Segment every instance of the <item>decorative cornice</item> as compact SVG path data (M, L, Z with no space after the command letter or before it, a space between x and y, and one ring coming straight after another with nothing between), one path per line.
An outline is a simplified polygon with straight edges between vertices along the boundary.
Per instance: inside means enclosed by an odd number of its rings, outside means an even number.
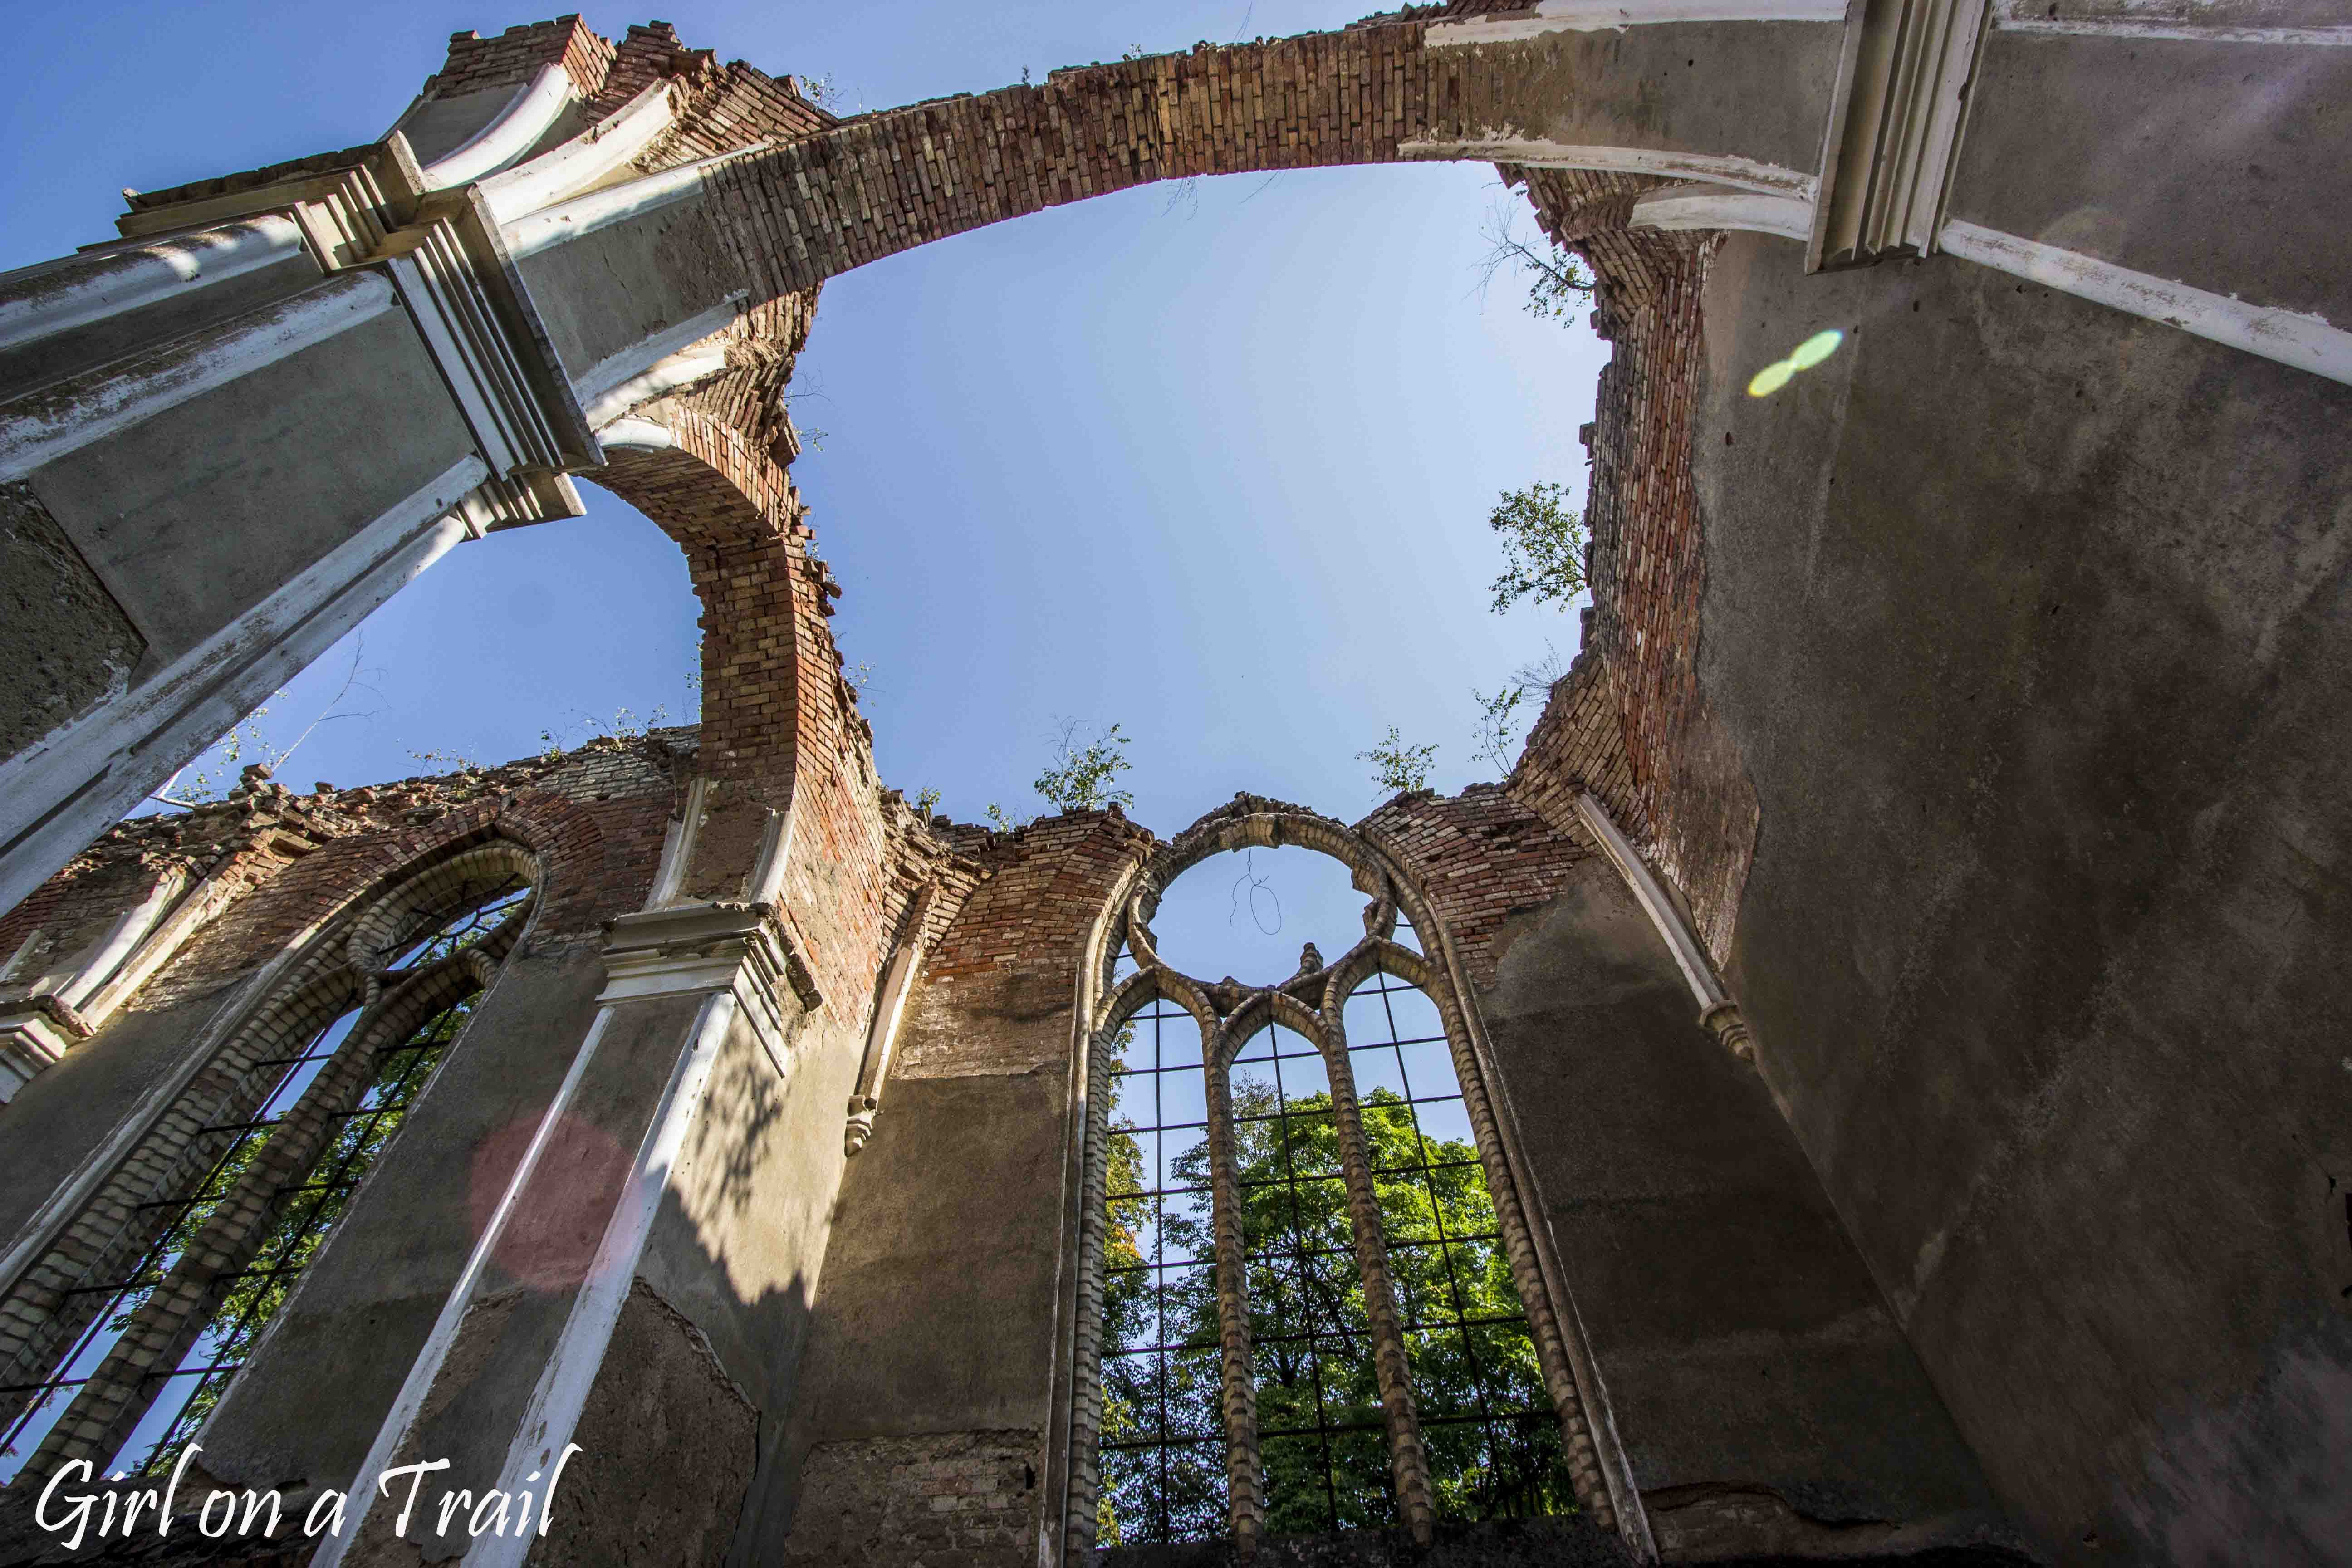
M1988 0L1853 0L1823 149L1822 174L1807 257L1808 270L1868 264L1886 258L1927 255L1935 248L1966 116L1966 96L1987 27Z
M72 1045L91 1036L93 1026L60 997L45 993L0 1006L0 1105L8 1102L38 1074L58 1060Z
M1728 22L1837 22L1844 12L1844 0L1539 0L1529 8L1496 15L1479 15L1430 24L1423 37L1432 48L1524 41L1559 31L1622 31L1635 26Z
M787 1070L785 1046L797 1017L819 1010L824 1002L809 968L780 921L777 906L768 902L719 901L689 904L621 916L604 925L606 984L596 1001L604 1006L731 990L761 1036L763 1045L780 1072ZM789 1016L783 996L787 986L800 1005Z
M494 473L600 467L604 458L546 329L522 283L494 217L477 190L468 187L435 193L419 202L415 222L386 237L370 260L386 264Z
M383 272L393 282L495 477L520 483L535 501L530 514L501 518L501 525L579 514L576 495L568 504L531 478L602 466L603 454L494 217L478 186L435 190L399 132L374 144L130 198L134 211L118 221L124 235L136 237L278 215L292 220L319 266L328 273L362 268Z

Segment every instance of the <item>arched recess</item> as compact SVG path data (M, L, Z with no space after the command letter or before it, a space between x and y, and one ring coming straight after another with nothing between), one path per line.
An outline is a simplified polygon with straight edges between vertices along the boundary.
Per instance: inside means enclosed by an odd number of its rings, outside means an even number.
M1248 1552L1268 1527L1258 1432L1229 1074L1238 1054L1258 1032L1276 1025L1307 1039L1323 1061L1381 1412L1397 1521L1427 1542L1436 1516L1398 1318L1343 1015L1357 989L1377 973L1396 975L1434 1003L1511 1278L1554 1415L1577 1506L1643 1557L1654 1555L1629 1472L1604 1420L1589 1356L1570 1344L1575 1316L1541 1255L1522 1194L1524 1183L1498 1126L1475 1021L1454 986L1450 939L1435 910L1391 856L1340 823L1286 804L1244 795L1201 821L1128 872L1087 941L1078 1017L1087 1060L1081 1194L1063 1518L1065 1549L1072 1554L1095 1547L1103 1471L1105 1310L1112 1192L1110 1118L1125 1026L1158 1002L1171 1003L1198 1024L1214 1246L1222 1412L1225 1447L1225 1531ZM1335 963L1318 968L1309 957L1297 974L1273 985L1206 984L1161 963L1149 924L1162 889L1198 861L1228 849L1291 846L1311 847L1346 863L1367 900L1364 937ZM1394 940L1400 917L1410 921L1427 955ZM1117 961L1124 953L1138 968L1122 977Z
M0 1296L0 1357L15 1468L43 1479L80 1459L102 1471L176 1453L226 1391L446 1054L459 1044L475 999L489 988L542 908L561 851L462 823L437 846L362 882L332 915L310 930L268 970L253 998L232 1016L193 1073L72 1211L64 1215Z

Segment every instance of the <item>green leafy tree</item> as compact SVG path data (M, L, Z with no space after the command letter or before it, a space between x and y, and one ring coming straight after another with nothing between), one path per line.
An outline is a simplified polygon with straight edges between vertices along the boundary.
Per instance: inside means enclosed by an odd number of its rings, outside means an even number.
M1486 284L1505 268L1528 276L1528 292L1524 308L1535 318L1569 324L1578 310L1591 300L1596 283L1592 274L1575 253L1547 237L1534 243L1521 238L1517 228L1517 206L1500 206L1491 215L1484 233L1490 249L1480 264Z
M1473 752L1475 758L1491 763L1499 773L1509 774L1523 738L1523 721L1541 710L1542 698L1563 673L1558 650L1548 646L1547 657L1515 669L1492 697L1473 689L1472 696L1481 710L1475 728L1478 743ZM1538 699L1532 705L1526 701L1531 697Z
M1582 515L1567 503L1565 484L1541 480L1523 489L1504 492L1489 517L1489 527L1502 535L1507 570L1494 581L1492 610L1500 614L1523 598L1532 598L1536 604L1555 603L1564 611L1587 587L1582 557L1590 537Z
M1132 767L1122 752L1130 741L1115 722L1097 740L1080 748L1076 742L1086 727L1079 721L1062 721L1057 747L1058 764L1046 768L1033 784L1034 789L1061 812L1101 810L1113 805L1129 805L1134 802L1132 792L1112 786L1116 776Z
M1434 743L1409 747L1403 742L1397 726L1390 725L1384 741L1377 747L1357 753L1359 760L1372 763L1374 784L1385 793L1415 792L1426 789L1436 747Z
M1292 1098L1285 1105L1244 1067L1234 1083L1237 1171L1270 1534L1391 1526L1396 1521L1381 1413L1328 1093ZM1418 1138L1410 1106L1391 1091L1378 1089L1363 1101L1362 1117L1440 1517L1473 1519L1570 1511L1574 1506L1554 1417L1474 1149L1466 1142ZM1104 1465L1097 1539L1104 1544L1221 1536L1225 1529L1214 1247L1206 1197L1162 1215L1159 1228L1162 1257L1202 1258L1200 1268L1171 1271L1154 1303L1143 1250L1150 1218L1139 1140L1124 1130L1111 1137L1111 1240L1106 1255ZM1171 1187L1208 1185L1204 1142L1171 1161ZM1121 1347L1171 1344L1164 1358L1117 1355ZM1157 1436L1174 1439L1178 1449L1116 1447Z

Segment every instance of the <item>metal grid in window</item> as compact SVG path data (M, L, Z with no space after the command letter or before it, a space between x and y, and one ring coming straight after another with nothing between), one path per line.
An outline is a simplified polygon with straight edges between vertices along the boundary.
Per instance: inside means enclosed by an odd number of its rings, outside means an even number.
M1559 1429L1507 1258L1438 1009L1425 992L1381 970L1349 996L1343 1016L1432 1484L1440 1518L1485 1519L1568 1512L1576 1503L1560 1448Z
M196 1141L219 1141L221 1152L193 1183L173 1197L142 1206L159 1230L154 1241L123 1277L67 1292L68 1300L97 1295L107 1300L48 1379L37 1384L0 1387L0 1395L33 1395L5 1434L0 1455L0 1481L12 1479L127 1329L131 1316L182 1258L187 1246L260 1151L281 1119L296 1104L352 1028L358 1015L346 1013L321 1028L297 1055L257 1064L280 1068L279 1077L251 1117L238 1122L206 1125L194 1134Z
M329 1142L301 1181L278 1190L278 1215L248 1267L229 1277L224 1303L173 1368L143 1376L137 1398L148 1407L106 1472L154 1473L168 1468L213 1408L348 1204L350 1195L391 1136L472 1008L470 998L437 1014L375 1060L375 1075L355 1106L332 1117ZM107 1358L140 1308L180 1263L186 1250L342 1044L362 1015L347 1014L329 1022L298 1054L255 1064L283 1069L250 1117L197 1129L195 1142L218 1143L218 1152L197 1177L172 1197L141 1205L156 1237L125 1275L68 1291L68 1298L102 1297L103 1302L47 1380L0 1388L0 1395L29 1395L0 1442L0 1485L13 1479ZM529 899L530 889L520 877L509 877L458 916L422 921L395 942L397 973L411 974L484 938Z
M152 1402L110 1467L137 1475L164 1474L200 1427L348 1206L349 1199L396 1130L473 1009L470 999L436 1015L402 1043L378 1058L375 1078L353 1108L338 1115L326 1149L300 1182L280 1188L278 1216L250 1265L227 1278L227 1295L209 1324L170 1371L147 1374L140 1396Z
M1231 1067L1237 1191L1241 1213L1261 1461L1265 1483L1266 1531L1272 1535L1386 1526L1395 1518L1384 1426L1325 1061L1311 1040L1275 1025L1245 1040Z
M1155 997L1120 1030L1111 1078L1101 1373L1104 1393L1097 1542L1105 1547L1213 1538L1226 1529L1225 1438L1221 1403L1221 1365L1206 1135L1205 1081L1197 1021L1181 1006Z

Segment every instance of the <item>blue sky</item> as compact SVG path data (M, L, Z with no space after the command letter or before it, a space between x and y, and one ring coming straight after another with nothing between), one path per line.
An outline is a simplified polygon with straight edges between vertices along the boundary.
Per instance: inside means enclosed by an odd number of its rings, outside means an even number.
M1577 426L1590 417L1604 347L1586 331L1530 319L1507 276L1481 295L1482 226L1506 197L1488 165L1457 164L1290 172L1145 188L999 226L880 262L827 284L795 383L795 419L824 435L794 468L822 547L846 590L834 625L850 664L869 666L866 699L884 781L973 820L992 800L1025 812L1062 718L1124 727L1138 819L1169 833L1244 788L1354 818L1380 799L1358 755L1393 725L1438 747L1433 782L1448 790L1495 773L1473 759L1473 693L1547 650L1574 653L1573 614L1486 608L1502 555L1484 520L1500 491L1550 479L1585 489ZM435 0L396 7L273 4L13 7L11 38L46 76L6 107L0 184L0 266L17 266L110 237L121 186L153 188L374 138L400 112L458 29L491 33L543 13ZM589 515L460 546L368 622L348 717L315 728L280 777L351 784L440 769L417 752L497 762L660 708L676 722L692 712L697 611L680 554L654 526L589 483ZM1344 24L1370 3L898 5L889 8L664 3L683 41L781 73L829 78L848 111L996 86L1061 65ZM271 704L262 732L281 746L323 712L354 663L348 639ZM610 37L643 16L596 6L586 16Z

